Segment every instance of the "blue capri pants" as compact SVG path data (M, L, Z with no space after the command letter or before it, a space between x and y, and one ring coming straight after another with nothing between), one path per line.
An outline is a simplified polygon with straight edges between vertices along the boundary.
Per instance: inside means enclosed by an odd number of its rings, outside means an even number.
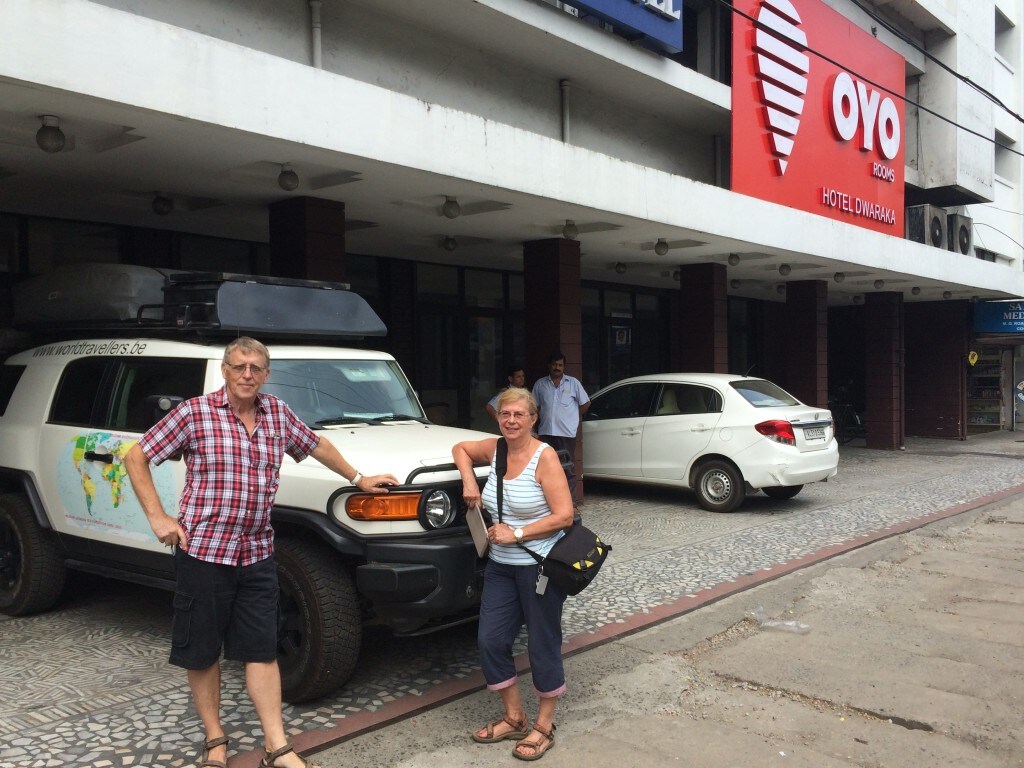
M535 690L541 698L559 697L566 689L562 657L562 610L566 595L549 583L544 595L536 594L538 565L509 565L489 560L486 566L478 629L478 640L484 675L488 690L497 691L516 684L517 676L513 654L513 645L523 624L527 627L529 657Z

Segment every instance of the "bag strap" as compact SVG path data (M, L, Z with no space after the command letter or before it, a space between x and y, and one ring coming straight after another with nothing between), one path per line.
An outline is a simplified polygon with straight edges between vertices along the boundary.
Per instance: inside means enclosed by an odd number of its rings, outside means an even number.
M504 437L498 437L495 456L495 473L497 476L497 483L496 490L498 513L498 523L502 524L503 488L503 477L507 470L508 447ZM540 556L524 545L520 540L516 543L533 557L538 564L544 563L544 558Z

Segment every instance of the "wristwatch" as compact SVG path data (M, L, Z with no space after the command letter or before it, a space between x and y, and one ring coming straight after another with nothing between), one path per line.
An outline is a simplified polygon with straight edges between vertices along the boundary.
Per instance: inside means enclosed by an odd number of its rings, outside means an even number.
M521 542L523 538L524 534L524 529L522 527L513 529L513 533L515 538L517 542Z

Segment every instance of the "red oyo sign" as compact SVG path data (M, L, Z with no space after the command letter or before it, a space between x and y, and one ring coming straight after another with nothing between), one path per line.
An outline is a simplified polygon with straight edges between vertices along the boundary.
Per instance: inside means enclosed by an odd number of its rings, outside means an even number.
M734 0L733 31L732 137L732 190L900 237L904 236L904 111L905 59L819 0Z

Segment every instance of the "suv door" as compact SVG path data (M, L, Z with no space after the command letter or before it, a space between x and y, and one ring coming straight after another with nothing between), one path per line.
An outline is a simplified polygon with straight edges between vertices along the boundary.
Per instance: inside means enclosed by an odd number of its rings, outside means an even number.
M74 361L65 368L52 406L45 449L52 462L52 487L47 487L49 509L62 511L52 522L63 533L102 542L159 552L165 551L155 538L131 488L122 458L157 417L150 396L165 395L186 399L201 394L206 368L206 360L158 358L86 358ZM170 461L151 469L164 508L174 514L185 477L181 461Z

